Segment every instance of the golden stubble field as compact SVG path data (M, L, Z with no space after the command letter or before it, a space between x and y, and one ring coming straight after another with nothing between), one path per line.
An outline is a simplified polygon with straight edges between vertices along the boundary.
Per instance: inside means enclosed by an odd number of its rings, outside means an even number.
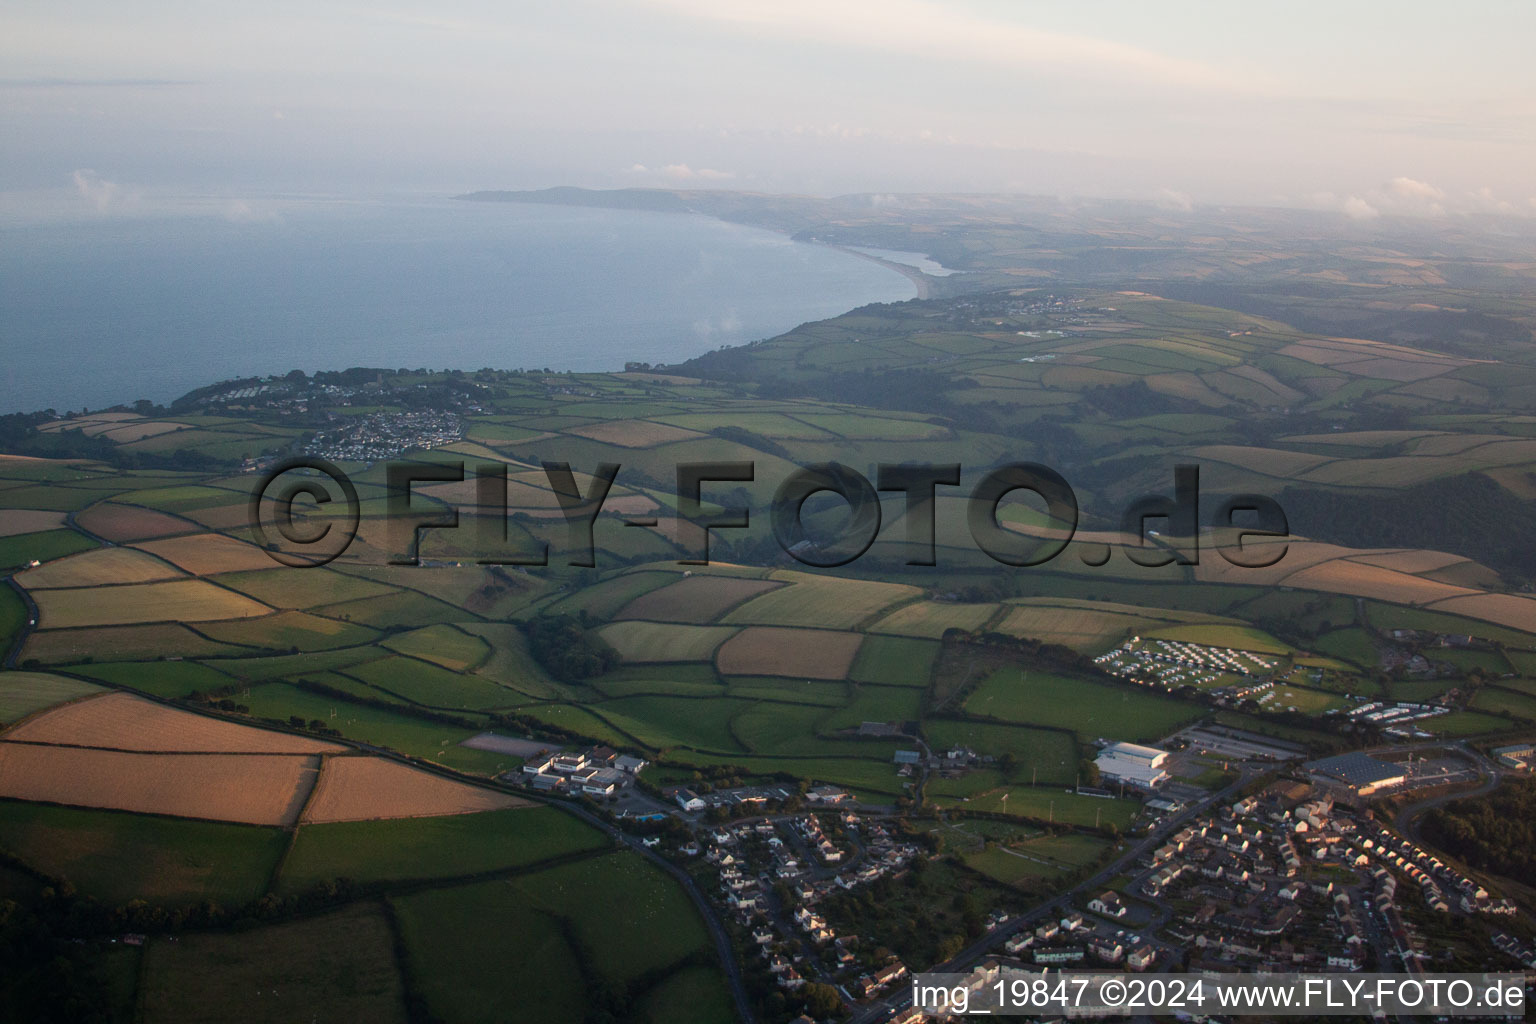
M305 773L316 771L319 756L275 755L130 753L121 751L0 741L0 797L68 805L263 825L294 824L307 789Z
M302 818L307 823L318 823L463 814L531 805L526 800L459 782L381 758L360 756L325 757L320 779Z
M316 739L238 724L170 708L130 694L116 692L68 704L29 718L3 736L9 741L146 752L272 754L313 754L339 752L348 748Z

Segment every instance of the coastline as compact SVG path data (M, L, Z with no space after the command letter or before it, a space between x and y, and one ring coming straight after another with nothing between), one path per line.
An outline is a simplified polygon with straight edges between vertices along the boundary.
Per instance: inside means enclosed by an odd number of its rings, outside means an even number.
M932 297L932 279L921 271L913 267L884 259L838 244L818 241L816 243L841 252L864 259L901 274L914 284L917 290L916 299L928 299Z

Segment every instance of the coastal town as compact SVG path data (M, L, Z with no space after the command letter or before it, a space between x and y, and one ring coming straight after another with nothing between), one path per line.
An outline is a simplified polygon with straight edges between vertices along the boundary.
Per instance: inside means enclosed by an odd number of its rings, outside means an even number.
M1477 967L1476 955L1452 950L1448 935L1474 933L1504 968L1536 972L1536 946L1513 901L1396 830L1376 813L1381 801L1477 780L1479 770L1527 771L1534 755L1529 743L1481 753L1454 745L1377 756L1359 751L1308 761L1299 750L1231 730L1192 728L1168 739L1167 747L1105 740L1096 758L1103 785L1129 787L1145 799L1136 827L1089 876L1033 905L1021 893L981 908L978 940L949 960L946 970L969 969L974 987L989 985L1003 968L1213 973L1424 971ZM581 800L639 838L640 845L678 863L727 925L745 973L782 992L788 1007L806 1006L811 991L833 992L841 1013L859 1021L909 1024L923 1018L906 993L905 979L939 964L907 962L847 915L849 894L868 889L888 894L913 883L936 853L923 817L862 803L843 787L828 785L655 785L646 781L647 759L606 746L576 749L491 737L528 757L507 779L543 795ZM1227 756L1240 773L1233 784L1210 794L1179 784L1177 759L1199 753ZM907 774L976 771L977 755L957 750L905 759L897 768Z

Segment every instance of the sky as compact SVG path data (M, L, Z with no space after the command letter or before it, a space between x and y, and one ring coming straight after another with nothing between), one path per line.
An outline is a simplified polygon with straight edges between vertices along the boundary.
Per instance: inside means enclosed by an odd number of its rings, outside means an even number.
M99 210L130 207L145 196L472 190L482 188L677 186L820 194L859 192L996 192L1148 199L1175 210L1212 203L1324 208L1361 221L1383 216L1536 215L1536 5L1517 0L1461 4L1296 1L1282 6L1225 3L991 0L566 0L558 4L454 0L426 4L275 0L260 4L151 0L8 0L0 11L0 189L4 197L60 195Z

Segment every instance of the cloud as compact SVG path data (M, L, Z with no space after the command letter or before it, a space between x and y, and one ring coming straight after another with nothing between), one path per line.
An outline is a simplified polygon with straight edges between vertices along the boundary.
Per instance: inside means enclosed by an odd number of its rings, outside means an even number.
M1387 191L1393 195L1411 201L1416 201L1420 200L1434 202L1444 199L1445 195L1442 190L1429 183L1401 176L1392 179L1387 185Z
M911 56L999 64L1014 69L1047 69L1074 73L1086 78L1103 78L1106 74L1177 85L1227 89L1251 89L1256 77L1250 73L1242 82L1210 66L1126 44L1086 36L1031 28L1013 21L962 12L955 5L916 0L737 0L634 0L640 4L689 18L717 22L754 36L768 35L812 45L837 45Z
M692 181L721 181L734 179L736 175L732 172L708 168L700 168L696 169L685 163L673 163L655 168L636 162L623 172L628 175L662 178L675 182Z
M72 174L72 180L78 195L96 208L98 212L109 212L119 208L126 203L133 203L137 197L124 191L118 183L104 179L93 170L87 169L77 169Z
M277 215L272 211L253 208L250 203L242 199L236 199L228 202L221 208L221 216L226 220L232 223L261 223L272 222L278 219Z
M693 169L689 165L682 163L676 163L665 166L661 171L666 177L676 180L728 180L735 177L734 173L708 168Z
M1380 216L1380 211L1365 200L1357 196L1351 196L1342 202L1341 210L1349 218L1355 220L1367 220L1374 219Z
M1194 206L1192 198L1185 192L1164 188L1157 194L1154 201L1160 209L1179 212L1191 212Z

